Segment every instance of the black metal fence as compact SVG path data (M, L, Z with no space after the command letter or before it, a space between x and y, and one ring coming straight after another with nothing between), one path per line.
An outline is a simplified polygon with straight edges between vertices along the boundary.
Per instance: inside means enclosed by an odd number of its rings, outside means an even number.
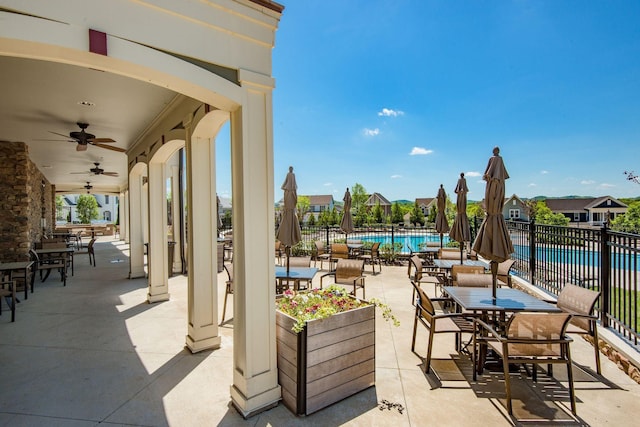
M638 284L638 269L640 260L639 235L615 232L606 227L600 229L543 225L525 222L507 221L515 251L513 257L516 261L512 271L527 281L557 295L566 283L571 283L587 288L601 291L601 299L598 308L602 325L611 328L637 346L640 338L639 330L640 322Z
M598 307L601 324L617 332L635 346L639 346L640 336L640 296L638 292L640 259L640 235L612 231L608 228L572 227L541 225L531 222L507 221L515 252L512 256L515 261L512 272L526 281L551 293L557 295L567 282L602 292ZM380 225L359 228L346 236L338 227L302 227L302 241L291 250L294 255L311 255L315 247L314 241L320 240L327 244L349 240L360 240L365 244L376 241L381 242L381 251L384 257L391 260L408 256L410 252L420 250L422 245L440 245L440 237L433 226L419 227L405 227L397 225ZM470 217L472 242L476 235L481 221ZM444 235L442 245L447 246L456 246L458 242L449 242L448 236Z

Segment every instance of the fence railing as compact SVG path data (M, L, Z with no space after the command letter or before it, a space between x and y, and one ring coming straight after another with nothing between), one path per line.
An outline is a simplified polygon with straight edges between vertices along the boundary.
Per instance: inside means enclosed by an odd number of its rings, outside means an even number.
M515 252L511 255L515 261L512 272L530 283L556 295L569 283L590 289L601 291L601 299L597 307L602 325L610 328L636 346L640 344L640 295L639 291L640 245L640 235L612 231L608 228L550 226L520 221L506 221ZM302 228L302 242L292 249L292 254L312 254L315 240L323 240L327 245L332 242L358 239L367 242L379 241L393 252L393 256L406 256L412 251L420 250L420 244L441 242L433 226L421 227L404 227L396 225L379 225L359 228L346 236L338 227L316 226ZM481 221L470 217L472 242L476 235ZM443 239L443 245L458 245L445 235Z
M639 235L616 232L604 227L598 229L590 228L553 226L524 222L508 221L508 226L515 251L513 257L516 261L512 270L519 276L533 284L557 295L566 283L571 283L587 288L601 291L601 298L598 308L602 325L611 328L637 346L639 342L640 308L638 289L639 276L638 271L640 260Z

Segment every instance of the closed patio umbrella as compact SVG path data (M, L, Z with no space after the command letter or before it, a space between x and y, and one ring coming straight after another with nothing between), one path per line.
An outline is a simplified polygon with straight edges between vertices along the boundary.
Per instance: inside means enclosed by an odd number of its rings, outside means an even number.
M435 224L436 232L440 233L440 237L441 249L443 246L443 234L449 232L450 228L445 213L447 196L442 184L441 183L437 196L437 211Z
M467 198L468 188L464 177L464 173L461 173L455 189L457 196L456 208L457 210L456 215L450 230L449 236L460 244L461 265L463 262L463 247L465 242L469 242L471 239L470 226L466 212L467 204Z
M217 230L219 231L222 229L223 225L222 220L220 214L220 200L219 196L216 195L217 219Z
M343 214L340 225L341 230L345 233L345 239L348 234L354 232L353 220L351 212L352 199L348 187L343 198L344 205L343 206Z
M486 186L484 203L486 212L486 216L479 230L472 248L481 256L490 261L491 271L493 278L492 282L494 299L496 298L497 276L498 264L510 258L514 250L502 212L505 193L505 180L509 178L500 153L499 147L495 147L484 174L483 179L487 182Z
M297 200L297 187L293 166L289 166L289 171L281 188L284 192L284 205L280 223L278 228L276 238L285 246L285 250L287 261L287 276L289 272L289 266L290 248L301 241L301 231L296 212Z

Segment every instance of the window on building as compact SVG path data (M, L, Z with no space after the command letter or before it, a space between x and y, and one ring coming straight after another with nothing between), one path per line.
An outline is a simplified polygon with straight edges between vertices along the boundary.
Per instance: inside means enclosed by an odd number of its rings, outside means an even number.
M105 204L109 204L109 195L105 195Z
M579 222L580 220L580 214L578 213L574 213L573 216L573 221L575 222Z
M509 212L509 218L512 219L519 219L520 217L520 210L518 209L510 209Z
M111 212L109 211L104 211L103 215L103 219L106 221L111 221Z

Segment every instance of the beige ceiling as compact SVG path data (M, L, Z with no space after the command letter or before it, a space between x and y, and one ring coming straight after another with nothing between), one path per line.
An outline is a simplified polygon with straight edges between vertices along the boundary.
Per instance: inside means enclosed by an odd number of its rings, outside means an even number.
M0 141L21 141L28 144L31 159L50 182L56 186L56 190L79 193L85 191L82 187L89 181L93 187L92 193L119 192L127 183L127 154L89 145L86 151L76 151L77 142L69 142L55 133L66 135L73 131L80 131L77 122L89 123L88 132L99 138L111 138L117 142L108 145L128 150L177 94L172 91L140 81L96 70L63 64L26 59L0 56ZM108 172L118 172L118 177L90 174L89 169L94 167L94 162L99 162L101 168Z

